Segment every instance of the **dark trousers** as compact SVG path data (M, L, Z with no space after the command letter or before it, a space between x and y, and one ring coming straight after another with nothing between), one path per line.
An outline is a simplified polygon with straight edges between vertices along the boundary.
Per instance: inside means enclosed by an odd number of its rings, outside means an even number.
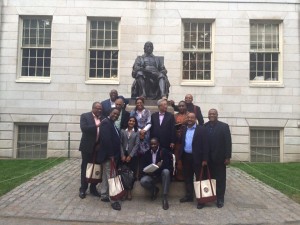
M81 151L82 160L81 167L81 183L80 190L85 191L87 190L88 186L88 184L86 180L86 170L87 164L92 162L93 155L94 154ZM90 189L94 189L95 191L97 184L94 183L90 185Z
M209 164L212 179L216 179L216 192L217 198L224 201L224 197L226 188L226 166L223 162L219 163L215 163L211 162Z
M194 162L196 161L193 159L193 155L188 153L183 153L182 161L183 167L183 172L185 185L186 191L186 197L191 198L193 198L194 190L193 182L194 174L196 175L196 179L198 180L200 175L201 165L201 161Z

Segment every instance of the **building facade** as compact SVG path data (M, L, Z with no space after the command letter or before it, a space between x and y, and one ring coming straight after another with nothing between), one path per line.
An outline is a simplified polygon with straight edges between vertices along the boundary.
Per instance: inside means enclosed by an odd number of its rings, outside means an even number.
M171 85L169 98L179 102L188 92L194 96L194 103L200 106L206 121L208 109L214 108L218 109L220 120L228 123L231 129L233 146L233 160L265 162L281 162L300 161L300 12L300 0L273 0L261 1L231 0L227 1L219 0L166 0L132 1L70 0L0 0L0 125L0 157L15 158L35 158L68 156L68 148L72 157L79 156L78 148L81 135L79 124L80 114L90 110L93 102L108 99L110 89L117 89L120 95L130 98L133 80L131 76L132 66L136 57L142 54L145 41L154 42L154 55L163 56Z

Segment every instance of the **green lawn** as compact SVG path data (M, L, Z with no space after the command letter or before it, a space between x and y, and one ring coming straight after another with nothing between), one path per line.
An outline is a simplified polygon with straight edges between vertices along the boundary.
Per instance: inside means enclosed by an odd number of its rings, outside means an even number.
M29 180L33 177L46 170L64 161L67 158L50 158L46 159L37 159L33 160L21 159L0 159L0 196L1 196L8 192L19 185Z
M300 203L300 163L246 163L242 162L240 163L236 162L231 164L231 166L236 167L244 171L263 182L285 194L295 201Z

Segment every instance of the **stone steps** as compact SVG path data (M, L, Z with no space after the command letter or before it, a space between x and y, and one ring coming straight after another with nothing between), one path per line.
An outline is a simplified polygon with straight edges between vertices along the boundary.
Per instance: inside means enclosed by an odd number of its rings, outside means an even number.
M185 187L184 182L171 181L170 187L169 194L168 193L169 198L182 198L185 194ZM150 192L145 189L141 186L139 181L137 181L134 183L134 187L132 191L132 195L137 197L141 197L146 196L144 197L150 196ZM157 183L157 187L161 190L160 191L158 195L160 195L162 190L161 183Z

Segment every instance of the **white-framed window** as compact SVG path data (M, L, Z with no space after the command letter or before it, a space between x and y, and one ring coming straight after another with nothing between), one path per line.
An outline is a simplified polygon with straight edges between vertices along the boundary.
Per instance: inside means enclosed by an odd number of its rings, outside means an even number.
M269 83L277 84L282 83L281 70L281 58L282 52L281 47L280 22L276 21L254 20L250 20L250 51L249 55L250 65L250 73L249 78L251 83L254 84L264 83L271 84Z
M281 147L280 140L280 130L278 129L266 129L260 128L262 129L251 128L250 131L250 146L251 150L250 156L251 162L280 162L280 145Z
M20 27L21 31L20 44L20 54L19 58L20 60L19 79L27 81L35 81L49 80L51 72L51 40L52 22L52 18L48 16L21 16L20 19Z
M98 81L103 82L108 81L118 81L119 54L119 25L120 19L116 18L89 18L88 51L88 81Z
M40 124L18 124L17 127L18 132L17 141L17 158L28 158L32 159L37 158L46 158L47 156L47 152L48 130L48 125Z
M183 41L182 45L183 49L182 52L182 84L194 84L213 85L213 74L212 70L213 66L213 21L183 20Z

